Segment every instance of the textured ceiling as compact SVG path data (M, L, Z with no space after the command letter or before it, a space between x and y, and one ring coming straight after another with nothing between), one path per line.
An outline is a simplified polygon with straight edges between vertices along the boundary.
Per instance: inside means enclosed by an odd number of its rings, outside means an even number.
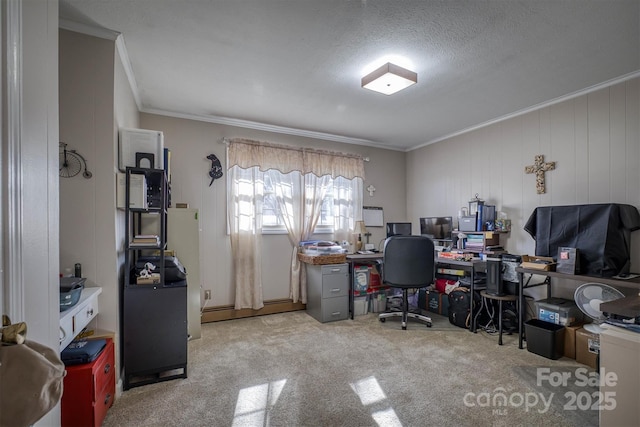
M403 150L412 149L542 103L579 92L608 81L638 74L640 67L640 0L449 0L445 1L407 0L60 0L61 27L73 29L75 24L121 32L135 80L141 110L262 129ZM388 97L359 87L365 69L383 65L385 57L397 57L396 63L418 72L418 84Z

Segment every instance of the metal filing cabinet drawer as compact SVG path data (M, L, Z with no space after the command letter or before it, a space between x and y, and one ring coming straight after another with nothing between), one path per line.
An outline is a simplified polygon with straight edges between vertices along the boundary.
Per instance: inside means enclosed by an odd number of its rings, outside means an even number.
M306 264L307 280L307 313L320 322L326 322L338 320L343 320L348 318L348 299L349 285L348 264L317 265Z
M343 297L329 298L322 300L322 318L321 322L327 322L339 320L344 320L348 318L348 295Z
M348 267L339 264L334 266L323 266L322 271L323 275L322 280L322 299L337 297L348 296L349 287L348 276ZM348 279L345 281L345 276Z
M348 264L333 264L329 265L323 265L321 266L322 274L325 275L344 275L348 274Z

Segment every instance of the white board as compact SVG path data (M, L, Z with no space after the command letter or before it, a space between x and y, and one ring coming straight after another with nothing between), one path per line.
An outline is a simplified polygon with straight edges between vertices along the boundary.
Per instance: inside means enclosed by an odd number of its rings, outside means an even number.
M164 169L163 134L161 131L157 131L142 129L132 129L122 128L119 132L119 169L125 171L127 167L136 167L136 153L150 153L154 155L154 165L140 165L146 168Z
M365 226L370 227L368 226L375 227L380 227L384 226L383 209L382 207L378 207L364 206L363 209L363 219L365 223Z

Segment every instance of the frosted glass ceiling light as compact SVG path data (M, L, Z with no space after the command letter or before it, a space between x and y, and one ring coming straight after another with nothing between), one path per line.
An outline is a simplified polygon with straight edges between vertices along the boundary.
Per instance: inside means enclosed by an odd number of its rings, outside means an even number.
M361 80L362 87L368 89L388 95L395 93L407 87L417 83L417 74L414 72L391 63L386 64L365 76Z

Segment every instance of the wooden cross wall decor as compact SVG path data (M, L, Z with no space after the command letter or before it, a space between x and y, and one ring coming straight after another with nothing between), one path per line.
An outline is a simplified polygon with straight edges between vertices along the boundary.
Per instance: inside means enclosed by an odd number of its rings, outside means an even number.
M544 155L536 155L535 158L534 165L525 166L525 173L530 174L535 174L536 178L536 186L537 194L545 194L545 171L555 170L555 162L544 162Z

